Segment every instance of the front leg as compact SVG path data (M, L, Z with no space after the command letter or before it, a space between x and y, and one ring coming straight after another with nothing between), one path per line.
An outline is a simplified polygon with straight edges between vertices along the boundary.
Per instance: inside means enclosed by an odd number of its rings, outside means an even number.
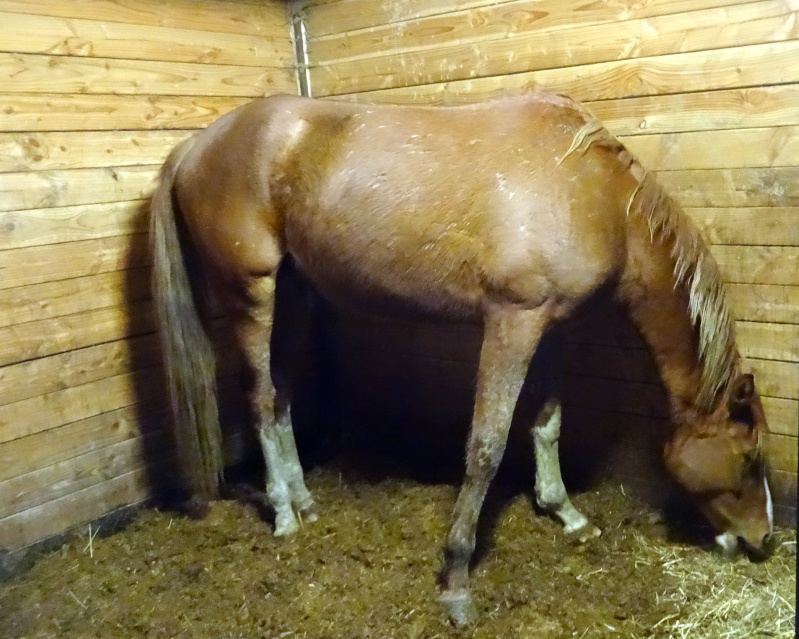
M567 534L575 534L582 542L601 534L600 529L591 524L586 517L573 506L566 491L562 478L559 459L558 445L561 423L561 406L557 399L551 397L543 408L531 430L534 444L536 467L535 492L538 505L543 510L561 521Z
M496 472L504 452L515 405L525 378L529 361L546 324L546 313L541 309L526 310L502 308L492 310L486 317L479 367L473 419L467 447L465 478L452 515L452 523L445 549L445 563L442 573L444 589L440 599L445 606L452 621L459 626L468 623L477 615L469 591L469 564L475 547L477 522L488 487Z

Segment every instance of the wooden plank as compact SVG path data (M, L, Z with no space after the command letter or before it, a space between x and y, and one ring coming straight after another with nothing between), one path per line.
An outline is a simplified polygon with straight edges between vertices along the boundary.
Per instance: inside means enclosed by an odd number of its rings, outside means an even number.
M0 43L0 51L15 53L32 53L63 56L76 56L181 62L262 67L266 66L290 68L294 65L294 52L287 32L286 37L253 36L167 27L125 23L0 12L0 21L4 28L4 36Z
M305 6L303 13L305 17L307 31L315 37L332 33L361 29L379 25L383 25L485 5L485 0L429 0L423 3L394 1L386 3L375 3L368 0L347 0L347 2L301 2L298 8Z
M522 72L501 76L500 84L506 90L548 89L563 92L581 101L725 89L799 82L799 40L737 47L720 50L661 55ZM310 77L314 95L325 96L378 90L404 86L437 83L475 82L478 77L497 77L497 74L474 69L472 78L468 80L455 76L448 63L429 66L422 59L412 66L392 62L390 58L351 62L310 68ZM701 75L692 70L702 68Z
M0 130L7 132L52 131L85 131L89 122L92 130L142 129L146 130L177 129L195 129L203 127L229 111L250 101L246 98L226 97L77 95L0 94Z
M659 384L660 380L654 363L648 350L623 348L605 344L572 343L565 344L561 360L563 370L569 374L617 380ZM799 367L796 363L752 358L746 361L745 368L755 374L757 389L761 396L777 399L799 400ZM784 415L796 412L796 402L790 405L774 402L774 410Z
M601 99L589 98L586 105L616 136L646 132L650 134L665 133L781 126L799 124L799 108L796 101L799 97L799 85L787 83L781 86L765 86L707 92L702 86L697 93L691 93L686 86L686 92L667 95L648 95L619 99L615 96Z
M110 164L116 166L155 164L163 162L170 150L181 141L190 135L193 131L176 130L142 131L119 131L61 132L0 133L0 172L12 172L106 167Z
M0 445L0 481L5 481L31 471L70 460L75 458L140 436L144 427L149 432L168 427L169 419L165 398L154 398L145 405L140 404L128 406L94 416L60 427L49 430L40 435L20 438ZM46 446L42 443L46 437Z
M0 482L35 470L40 469L146 434L167 428L171 422L166 389L164 388L143 400L104 412L8 441L0 444ZM243 399L238 387L239 381L237 372L223 371L218 382L219 402L223 419L227 416L232 403L240 405ZM96 391L114 385L108 380L101 380L95 385ZM234 424L225 422L225 437ZM92 390L87 387L84 394L88 397ZM143 369L137 374L148 375Z
M640 383L659 384L660 380L654 363L647 349L627 349L605 344L571 343L566 344L560 359L563 370L573 376L584 376ZM796 420L791 419L798 414L796 401L783 403L779 400L799 400L799 367L796 363L757 359L748 359L745 364L745 369L754 373L758 390L761 396L776 400L771 403L775 417L779 414L780 421L793 424L793 435L796 430Z
M797 440L795 436L787 436L770 433L764 439L764 447L767 463L771 469L792 473L797 473Z
M731 283L726 285L727 294L736 319L740 319L764 322L787 323L799 323L799 287L792 286L737 284Z
M739 347L743 355L748 358L771 359L792 362L799 362L799 324L772 324L756 322L738 321L736 327Z
M149 217L149 200L140 199L127 201L14 211L0 213L0 250L69 242L113 236L147 232Z
M111 479L150 465L157 450L160 459L170 451L169 441L164 432L156 431L143 436L136 437L39 469L34 470L4 481L0 481L0 520L26 510L92 487Z
M603 410L614 410L635 415L650 416L662 419L668 417L668 408L665 391L659 384L626 381L566 374L563 379L563 402L575 406Z
M668 417L668 406L665 400L665 392L660 385L626 380L615 380L567 373L564 377L563 392L563 403L571 406L640 416L646 420L655 419L660 421ZM776 437L797 438L797 419L799 419L799 401L779 398L763 397L762 400L771 433Z
M737 344L742 355L747 358L784 361L792 363L799 362L799 324L781 324L745 321L737 320L736 325ZM566 339L570 342L615 346L621 348L645 348L641 338L626 319L619 313L592 316L593 321L585 322L568 333Z
M272 69L266 60L260 67L170 62L143 60L125 60L30 54L16 54L0 53L0 75L4 76L3 91L7 93L31 93L56 94L61 93L100 94L220 96L257 97L270 93L297 92L293 68Z
M122 307L150 298L150 268L138 268L58 281L0 290L0 327L4 327L45 320L67 315L72 315L109 307Z
M436 43L445 38L474 37L488 33L490 37L504 37L531 30L549 30L554 28L582 24L616 22L631 18L649 17L719 6L729 5L729 0L655 0L638 4L586 3L582 0L563 0L546 4L522 0L513 2L493 3L482 0L429 0L423 3L398 1L377 3L370 0L348 0L344 2L308 2L304 12L307 30L311 35L311 41L320 46L332 34L337 42L344 33L371 28L375 39L384 40L397 31L419 43L435 38ZM335 53L339 48L331 46L326 50L331 57L341 57Z
M575 68L572 78L565 75L553 83L529 82L520 74L458 82L443 83L352 94L338 98L375 103L446 105L474 103L478 101L531 90L544 90L562 92L582 102L617 136L640 134L644 131L654 134L681 132L795 125L799 124L799 85L795 84L709 91L699 89L692 92L623 98L623 91L612 91L613 83L609 82L606 90L599 94L599 87L589 83L572 82L574 76L581 77Z
M749 358L744 362L744 369L754 374L756 387L761 396L769 396L773 398L799 400L799 363L786 362Z
M422 388L432 385L445 389L474 390L477 363L436 357L427 350L414 349L407 345L403 352L393 353L389 359L379 347L364 346L339 353L336 364L365 379L396 380L388 383L392 385L400 383L409 388ZM572 343L567 343L560 357L560 368L569 375L660 385L657 370L647 350L623 348L605 344ZM747 369L755 373L757 386L761 396L771 396L774 414L783 422L794 423L791 416L798 414L796 402L782 403L781 399L794 400L799 399L799 365L790 362L752 359L747 361Z
M152 367L162 362L157 337L154 333L109 342L65 352L0 368L0 404L12 403L42 395L47 395L128 372ZM213 323L214 331L213 340L217 351L218 371L221 376L236 371L240 365L233 343L232 331L227 330L223 319Z
M148 371L128 372L84 385L69 388L44 396L39 396L0 407L0 444L47 431L57 427L138 403L144 403L154 400L161 402L166 390L160 369L152 369Z
M35 542L61 533L70 528L88 523L118 508L139 503L145 500L150 494L150 469L141 468L134 471L72 494L0 520L0 548L10 551L20 549Z
M115 236L50 245L4 250L0 252L0 289L67 279L150 265L150 259L147 249L147 234Z
M4 405L39 396L49 395L66 389L83 385L136 370L153 367L161 361L157 337L154 333L101 344L7 366L0 368L0 403Z
M759 246L765 245L776 246L799 246L799 207L700 207L686 208L685 211L701 230L706 241L711 244L725 244Z
M167 3L157 0L138 0L122 3L112 0L82 0L78 3L47 0L0 0L0 11L66 18L79 18L112 22L121 22L133 24L272 37L288 36L288 16L285 8L278 3L263 3L253 4L237 2L200 0L171 0Z
M727 282L782 285L796 287L799 283L799 246L761 246L756 249L746 246L711 245L710 249L719 266L723 279ZM799 188L796 195L799 196Z
M570 342L565 345L561 359L563 370L572 375L585 376L656 384L660 383L655 365L648 350L623 348L606 344L591 344ZM775 399L799 400L799 367L796 363L750 358L745 363L745 368L755 374L757 388L761 396L768 396ZM784 415L797 413L796 402L790 405L774 402L774 410Z
M795 516L790 520L790 524L785 524L796 528L796 515L797 493L797 474L792 472L773 469L769 469L768 476L770 489L775 502L792 507Z
M799 164L799 126L776 127L662 134L628 135L619 139L634 153L645 167L658 171L673 170L765 167L788 166Z
M799 434L799 401L792 399L786 399L770 397L762 397L762 403L771 432L780 435L795 437Z
M592 344L576 342L566 342L563 347L562 354L559 358L562 368L567 374L646 383L651 384L660 384L660 379L655 364L648 350L640 349L621 348L605 344Z
M143 165L102 168L0 173L0 211L46 208L147 199L156 186L160 165Z
M155 327L154 313L150 299L130 304L127 308L109 307L17 325L13 325L0 328L0 366L2 366L107 342L152 332Z
M730 56L724 49L784 41L796 37L799 31L795 28L799 5L792 1L787 3L753 2L681 14L582 26L555 30L540 30L518 33L491 40L454 39L444 42L430 42L421 49L413 45L413 38L406 40L404 29L381 43L382 49L376 50L370 33L347 33L347 53L344 58L321 60L312 57L312 85L316 91L319 82L328 85L334 80L334 93L351 92L350 85L359 91L387 87L461 80L471 78L513 74L546 69L583 66L599 63L715 50L718 57Z
M764 206L791 207L799 205L799 166L767 168L706 170L702 171L673 171L657 172L658 180L675 199L684 207L760 207Z
M737 320L736 325L737 343L741 354L747 358L784 361L794 363L799 361L799 324L781 324L745 321ZM626 323L616 326L600 326L596 324L588 325L570 335L569 340L595 344L615 345L622 348L639 347L641 343L640 337Z

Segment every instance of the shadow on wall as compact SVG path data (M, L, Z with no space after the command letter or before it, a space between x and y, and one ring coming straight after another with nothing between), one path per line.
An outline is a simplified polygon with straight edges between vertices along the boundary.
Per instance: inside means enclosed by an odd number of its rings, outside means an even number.
M127 330L129 350L128 354L135 402L134 413L141 437L143 454L146 464L149 484L155 494L162 495L171 483L169 479L178 471L174 463L175 449L167 430L168 422L168 401L163 363L157 337L155 315L150 292L150 266L152 262L148 242L149 200L138 209L136 227L146 231L131 236L125 276L125 297L127 308ZM143 289L148 292L145 306L138 300L136 292ZM146 264L144 269L134 267ZM133 336L146 335L144 339Z
M343 420L347 446L395 457L420 477L456 483L460 481L467 433L471 417L482 333L480 326L344 312L337 312L332 327L330 395L338 404L337 411ZM532 361L526 384L534 396L530 404L518 404L502 469L504 476L532 486L534 474L533 454L528 429L549 392L558 392L563 402L561 456L565 479L570 490L585 489L610 472L652 475L654 485L663 485L659 454L667 432L667 402L653 363L639 335L619 309L606 306L590 310L581 320L545 338Z

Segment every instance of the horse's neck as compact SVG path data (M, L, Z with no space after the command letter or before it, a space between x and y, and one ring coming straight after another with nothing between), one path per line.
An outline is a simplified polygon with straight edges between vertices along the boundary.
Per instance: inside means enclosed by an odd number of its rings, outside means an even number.
M671 255L672 241L653 242L646 221L629 219L627 265L619 287L619 296L628 309L632 320L649 346L669 396L672 416L679 419L698 409L697 400L702 378L703 366L699 351L698 335L689 312L689 293L684 285L674 286L674 260Z

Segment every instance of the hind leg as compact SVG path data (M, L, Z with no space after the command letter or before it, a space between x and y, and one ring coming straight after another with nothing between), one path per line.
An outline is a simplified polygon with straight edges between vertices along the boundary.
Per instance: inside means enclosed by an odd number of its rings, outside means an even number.
M550 398L543 408L531 430L534 444L536 467L535 491L537 503L543 510L563 522L565 533L576 533L581 541L600 535L601 531L590 523L585 516L572 505L565 488L562 478L559 459L558 445L561 423L561 407L558 399Z
M240 312L236 320L237 337L255 377L252 392L252 406L257 422L258 436L266 462L266 496L275 512L275 534L279 536L291 534L298 528L298 522L295 513L312 512L313 501L304 483L303 473L298 458L290 415L289 384L278 376L272 377L270 344L274 312L274 278L266 276L252 282L247 290L248 304L245 312Z
M276 411L275 430L280 451L280 456L283 464L282 471L290 492L292 509L299 519L299 523L316 521L317 517L315 503L304 482L304 473L299 458L295 440L290 408L290 388L276 383ZM280 534L276 528L276 534Z

